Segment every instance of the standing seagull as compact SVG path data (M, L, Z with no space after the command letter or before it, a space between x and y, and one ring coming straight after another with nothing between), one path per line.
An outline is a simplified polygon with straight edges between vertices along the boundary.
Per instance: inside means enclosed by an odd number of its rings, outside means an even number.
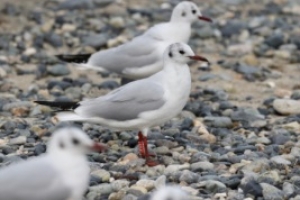
M87 135L77 128L62 128L55 132L48 145L47 153L41 156L29 159L25 161L11 165L0 170L0 199L5 200L81 200L89 184L89 171L90 171L85 154L87 152L93 149L96 150L103 150L105 146L93 142Z
M147 78L135 81L125 85L103 96L93 99L76 102L64 102L36 101L36 103L53 107L57 107L64 110L69 109L74 110L70 112L63 112L56 114L59 121L82 121L98 123L113 128L126 130L135 129L143 130L139 134L139 146L140 154L146 158L146 163L150 166L155 165L155 161L151 160L148 153L147 142L147 134L149 128L163 123L171 119L181 112L187 101L190 93L191 85L191 75L187 63L190 59L208 62L205 58L195 55L191 48L187 45L183 43L176 43L171 45L165 50L164 57L164 65L163 70Z
M104 71L113 72L118 74L125 78L132 79L141 79L149 76L159 71L163 68L163 53L168 46L174 43L179 42L187 43L191 34L191 24L198 19L211 22L211 19L203 16L195 3L187 1L183 1L175 7L172 13L171 20L168 22L159 24L151 28L142 35L135 38L129 42L117 47L97 52L93 54L69 55L56 55L60 60L79 64L83 69L94 69L100 71Z

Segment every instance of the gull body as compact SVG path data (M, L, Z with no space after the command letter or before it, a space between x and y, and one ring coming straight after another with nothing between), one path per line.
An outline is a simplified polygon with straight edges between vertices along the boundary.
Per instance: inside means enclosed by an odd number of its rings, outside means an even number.
M203 19L210 22L210 19L202 15L197 5L192 2L184 1L178 4L173 10L171 18L169 22L159 24L152 27L143 34L124 44L110 49L97 52L91 55L58 55L59 59L69 62L73 62L74 59L83 69L92 69L100 71L104 71L113 72L119 74L123 77L131 79L141 79L149 76L159 71L163 68L163 58L162 56L165 49L170 45L177 42L187 43L191 34L191 24L198 19Z
M0 199L11 200L70 200L81 200L89 184L89 168L85 153L96 146L100 147L99 145L95 145L93 141L84 133L80 130L76 128L62 128L55 132L48 145L47 152L41 156L28 159L28 160L19 162L0 169Z
M98 123L108 127L115 128L121 130L130 130L137 129L141 131L146 138L148 129L153 126L159 125L171 119L181 112L189 97L191 86L191 74L187 62L192 59L208 61L200 56L196 56L190 47L183 43L176 43L169 46L165 51L163 55L164 59L163 69L155 74L147 78L131 82L103 96L93 99L76 102L70 102L69 107L73 111L60 112L55 116L61 121L78 121ZM66 102L35 101L38 103L49 106L62 108L62 105L66 106ZM147 143L145 137L143 143Z

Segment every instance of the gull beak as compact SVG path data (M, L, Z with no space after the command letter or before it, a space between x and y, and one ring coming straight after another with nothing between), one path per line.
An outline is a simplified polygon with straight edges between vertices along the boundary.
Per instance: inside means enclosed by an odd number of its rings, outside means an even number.
M200 16L198 17L200 21L201 20L209 22L213 22L212 19L204 16Z
M196 55L192 56L187 56L191 59L194 60L207 62L209 64L210 63L206 58Z
M107 150L108 147L105 145L100 143L96 143L96 142L89 148L93 151L100 152L106 151L104 150Z

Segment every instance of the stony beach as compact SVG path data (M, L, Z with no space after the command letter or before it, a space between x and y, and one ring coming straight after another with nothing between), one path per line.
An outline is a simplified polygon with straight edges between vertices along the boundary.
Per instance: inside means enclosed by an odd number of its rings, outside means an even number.
M203 14L212 18L214 23L198 22L194 23L190 44L196 53L209 59L212 64L208 67L199 63L191 63L192 81L192 89L189 101L180 115L172 120L158 127L154 127L148 135L149 142L161 165L150 167L144 165L145 161L137 156L137 131L116 131L100 125L86 123L73 123L81 128L93 139L107 144L109 148L107 152L101 154L95 153L88 155L91 167L91 176L90 187L85 196L86 200L146 200L155 189L165 184L178 184L196 200L212 199L227 200L267 200L300 199L300 22L300 0L220 0L200 1L193 1L198 4ZM121 44L142 33L154 24L169 20L172 9L179 1L145 0L72 0L62 3L58 1L33 0L19 1L0 0L0 167L5 166L32 156L38 156L46 151L46 143L57 126L67 125L72 123L57 123L53 117L55 113L52 109L32 103L36 100L79 100L96 97L103 95L120 86L120 78L114 74L80 70L74 65L60 62L54 55L61 54L91 53Z

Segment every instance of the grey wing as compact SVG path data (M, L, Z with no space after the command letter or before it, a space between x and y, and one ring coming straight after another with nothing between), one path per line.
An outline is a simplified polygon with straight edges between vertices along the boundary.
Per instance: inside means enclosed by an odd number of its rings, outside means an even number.
M92 55L87 64L97 67L98 66L103 68L109 71L121 74L126 68L137 68L154 64L162 60L162 56L159 54L158 49L159 46L157 42L160 42L152 37L147 35L141 35L126 43L120 46L110 49L98 52Z
M44 157L35 158L27 161L11 165L4 169L0 170L0 199L7 200L65 200L69 197L71 193L71 189L66 187L62 182L56 170L52 167L50 162L47 162L45 155Z
M81 102L79 107L74 111L81 116L90 118L94 117L98 117L120 121L132 120L138 117L142 112L154 110L158 109L163 106L165 102L164 97L164 89L159 85L151 81L142 80L138 80L130 83L118 89L113 91L105 96L95 99Z

